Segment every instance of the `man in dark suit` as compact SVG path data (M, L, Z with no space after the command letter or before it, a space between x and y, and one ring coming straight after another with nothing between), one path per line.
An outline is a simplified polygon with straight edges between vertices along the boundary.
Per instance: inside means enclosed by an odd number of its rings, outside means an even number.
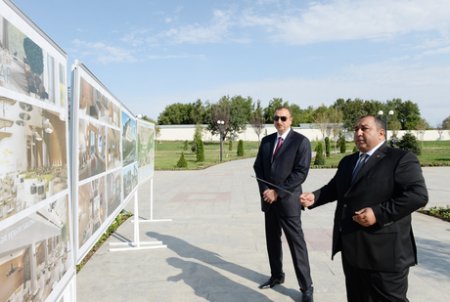
M424 206L428 201L428 195L419 161L413 153L388 147L384 141L385 135L384 123L377 117L368 115L359 119L354 129L354 140L359 152L345 157L340 162L336 173L329 183L313 193L302 193L299 199L303 206L313 208L337 200L334 222L332 257L340 250L346 282L347 300L351 302L408 301L407 296L409 266L417 264L417 252L411 224L411 213Z
M281 236L283 231L289 245L295 271L302 295L302 301L313 301L313 291L307 249L300 221L301 207L298 201L298 196L302 193L301 185L305 180L309 171L311 159L311 148L309 140L304 136L291 129L292 117L289 109L284 106L275 110L274 124L278 132L267 136L262 139L254 165L254 170L258 179L258 184L261 197L261 207L265 214L265 228L267 249L271 271L271 276L269 280L260 286L260 288L271 288L284 282L285 276L282 265L282 245Z

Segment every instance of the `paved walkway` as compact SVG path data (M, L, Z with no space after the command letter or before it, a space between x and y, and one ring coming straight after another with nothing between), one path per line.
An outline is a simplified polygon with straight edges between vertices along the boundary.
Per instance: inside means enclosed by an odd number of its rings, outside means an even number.
M161 302L172 301L191 302L195 301L234 302L296 301L299 295L288 247L284 245L286 281L283 285L267 290L259 290L257 286L268 278L269 271L264 238L263 215L260 211L257 186L252 170L253 158L221 164L201 171L156 171L154 179L154 222L140 224L140 241L162 241L166 248L110 252L110 243L133 240L133 223L124 223L91 259L77 276L77 300L81 302L96 301L153 301ZM450 295L450 223L415 212L413 216L414 229L419 251L419 265L410 270L409 300L413 302L447 302ZM334 203L302 214L303 226L309 249L316 302L346 301L343 276L339 254L333 262L330 257L332 220L334 209ZM450 168L425 168L424 172L430 193L430 205L450 205L450 187L448 183ZM311 191L326 183L334 173L334 169L312 170L304 187L304 191ZM149 185L144 183L139 192L139 213L142 218L149 218ZM158 222L157 219L173 219L168 222Z

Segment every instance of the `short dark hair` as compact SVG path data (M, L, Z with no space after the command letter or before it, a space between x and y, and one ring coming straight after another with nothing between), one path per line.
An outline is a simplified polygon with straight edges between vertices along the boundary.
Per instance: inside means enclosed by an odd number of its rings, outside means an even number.
M292 113L289 107L285 106L279 106L275 108L275 112L280 110L284 109L288 111L290 116L292 117Z
M362 119L369 117L373 117L376 125L377 129L381 129L386 130L385 128L385 124L384 122L379 115L375 115L367 114L368 115L361 116L361 117L357 119L357 123L358 122Z

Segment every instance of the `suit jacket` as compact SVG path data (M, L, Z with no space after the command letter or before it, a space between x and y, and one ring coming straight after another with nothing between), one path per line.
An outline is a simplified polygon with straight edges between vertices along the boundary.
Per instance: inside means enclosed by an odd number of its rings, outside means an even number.
M358 153L344 157L339 164L336 174L327 185L314 192L316 200L311 208L336 200L337 204L334 221L332 257L340 250L346 260L352 265L358 268L389 272L397 272L417 263L417 252L411 224L411 213L424 206L428 201L428 195L419 161L412 152L387 147L385 143L377 150L372 155L361 169L351 185L351 179L352 171L358 158ZM371 207L376 217L376 224L370 227L363 227L352 220L354 212L366 207Z
M272 187L264 182L258 181L258 184L261 197L261 207L262 211L266 211L270 208L276 208L282 216L296 216L300 214L301 207L298 198L302 191L301 185L305 180L309 171L311 159L311 148L309 140L301 134L296 132L291 129L272 162L272 155L277 137L277 133L272 134L267 136L262 139L254 165L254 170L257 177L276 185L292 193L292 195L284 191ZM278 200L271 205L264 201L262 197L263 192L268 188L275 189L278 194Z

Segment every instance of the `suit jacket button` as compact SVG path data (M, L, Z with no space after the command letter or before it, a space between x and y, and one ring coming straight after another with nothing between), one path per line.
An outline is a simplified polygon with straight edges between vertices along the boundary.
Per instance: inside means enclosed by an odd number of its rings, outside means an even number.
M344 203L343 208L346 208L347 206L347 204L345 204Z

